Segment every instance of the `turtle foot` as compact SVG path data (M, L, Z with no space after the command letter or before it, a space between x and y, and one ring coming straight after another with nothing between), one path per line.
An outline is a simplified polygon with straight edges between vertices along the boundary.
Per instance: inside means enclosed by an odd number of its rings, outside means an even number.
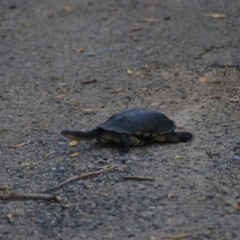
M192 133L191 133L187 131L182 131L184 132L176 132L175 135L178 139L180 143L181 142L185 142L192 139L193 137Z

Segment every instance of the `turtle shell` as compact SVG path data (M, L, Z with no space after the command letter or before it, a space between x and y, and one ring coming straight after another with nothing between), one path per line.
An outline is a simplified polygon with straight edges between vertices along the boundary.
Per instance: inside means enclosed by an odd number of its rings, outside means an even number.
M119 133L132 134L141 134L158 135L173 132L176 128L176 124L165 115L163 113L152 110L142 109L131 109L129 110L125 110L112 116L105 122L99 125L97 128L102 129L107 131L111 131Z

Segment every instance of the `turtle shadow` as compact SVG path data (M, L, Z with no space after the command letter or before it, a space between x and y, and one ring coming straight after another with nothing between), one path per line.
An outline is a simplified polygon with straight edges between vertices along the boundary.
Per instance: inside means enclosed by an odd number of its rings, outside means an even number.
M96 140L90 145L96 149L100 149L98 150L105 149L109 150L112 149L110 150L114 149L118 152L120 153L124 153L124 147L118 144L109 142L101 139L102 140Z
M140 149L141 150L146 151L151 146L158 145L159 147L162 146L162 147L169 146L177 144L178 143L168 142L160 142L162 143L157 142L145 143L144 145L140 146L131 146L129 150L130 151L126 151L126 149L121 145L113 142L109 142L102 139L100 140L96 140L91 144L93 148L98 149L96 150L106 149L108 150L113 149L119 153L121 155L125 155L132 152L134 150Z

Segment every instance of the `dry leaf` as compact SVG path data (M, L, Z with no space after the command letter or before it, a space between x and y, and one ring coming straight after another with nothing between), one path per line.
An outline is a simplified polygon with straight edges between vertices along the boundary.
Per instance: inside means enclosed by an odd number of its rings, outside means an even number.
M71 154L70 153L69 157L73 158L78 156L79 154L79 152L76 152Z
M85 108L87 109L82 109L83 112L88 114L92 114L96 112L95 110L90 108Z
M208 17L217 18L224 18L227 16L225 14L221 13L210 13L205 15Z
M86 79L82 81L82 84L89 84L97 82L97 80L95 79Z
M69 94L62 94L60 95L58 95L51 98L56 99L57 99L67 96Z
M178 234L180 235L170 236L162 236L162 238L165 238L177 240L189 237L193 235L194 234Z
M77 141L73 140L69 142L69 146L71 146L72 147L77 145L79 143Z
M20 166L29 166L31 164L29 163L21 163Z
M233 98L229 99L229 101L234 102L239 102L240 100L240 99L236 99Z
M187 129L183 126L179 126L178 129L180 130L184 130Z
M177 159L183 158L183 156L177 155L176 154L174 158Z
M240 202L235 202L237 203L233 203L232 205L235 209L240 210Z
M62 82L62 78L53 76L52 78L51 76L51 81L58 82Z
M221 96L217 95L210 97L210 99L217 99L217 100L221 99Z
M130 75L133 73L132 70L128 69L127 70L127 74Z
M69 102L77 103L75 102L79 102L79 99L75 98L73 98L69 100L71 101Z
M84 52L86 51L82 48L75 48L74 51L77 52Z
M28 144L25 142L23 143L22 143L15 145L9 147L11 148L19 148L24 146Z
M209 82L209 77L205 76L203 76L199 78L199 82L202 83Z
M140 76L144 74L140 71L136 71L135 74L136 76Z
M104 164L109 161L107 160L99 160L98 163L100 164Z
M150 105L151 107L158 106L160 105L160 102L154 102Z
M151 235L150 240L156 240L156 237L152 236Z
M139 31L143 29L143 27L141 26L137 26L139 27L135 27L131 29L132 32Z
M6 218L9 220L11 220L13 215L14 214L10 213L6 215Z
M98 169L103 169L111 167L111 165L107 165L103 166L99 166Z
M5 190L11 190L13 187L12 186L4 185L0 185L0 191Z
M174 100L173 100L169 102L171 103L169 104L178 104L180 102L178 102Z
M64 10L70 13L71 12L73 12L73 8L68 6L66 6L65 5Z
M62 199L62 197L58 195L56 195L55 197L54 195L54 200L60 202Z
M171 193L169 193L168 196L168 198L173 198L175 196Z
M68 203L67 204L63 206L66 208L68 208L72 206L76 206L76 204Z
M27 29L25 30L30 29L34 27L31 25L25 24L21 24L21 28L25 29Z
M172 239L176 240L189 237L193 235L191 234L180 234L178 235L173 236L170 238L174 238Z
M118 88L120 89L115 89L110 91L110 93L118 93L122 91L124 89L122 88Z
M135 156L131 156L131 159L134 161L138 161L139 159L139 158Z
M146 18L138 20L141 22L147 22L149 24L155 23L155 22L159 21L159 19L151 18Z

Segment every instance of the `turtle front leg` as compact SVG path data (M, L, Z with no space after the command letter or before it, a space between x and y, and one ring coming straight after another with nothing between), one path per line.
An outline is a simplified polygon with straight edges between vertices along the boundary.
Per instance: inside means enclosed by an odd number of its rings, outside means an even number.
M125 134L121 134L120 139L121 137L121 143L123 146L125 150L125 152L128 152L130 148L130 142L128 136Z

